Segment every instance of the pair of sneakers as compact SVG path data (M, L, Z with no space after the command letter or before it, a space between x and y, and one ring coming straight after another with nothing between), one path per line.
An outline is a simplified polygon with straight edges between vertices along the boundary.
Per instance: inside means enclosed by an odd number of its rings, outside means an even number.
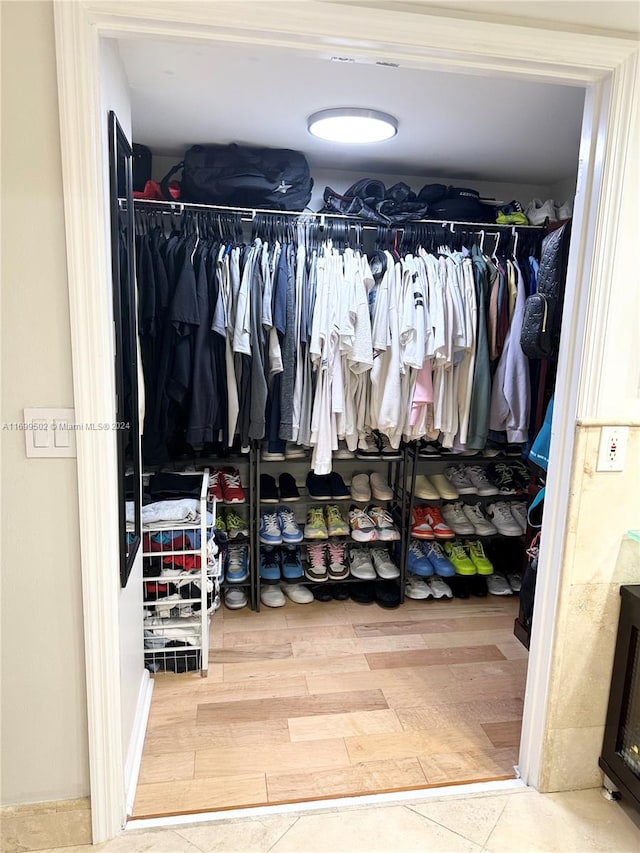
M499 494L499 489L489 478L484 468L478 465L465 465L459 464L447 466L443 473L460 495L472 494L480 496L491 496Z
M382 507L377 505L370 505L364 510L352 504L349 514L349 522L351 529L351 538L358 542L370 542L375 540L386 541L396 541L400 539L400 533L394 523L390 513Z
M356 451L356 457L363 459L373 459L398 460L402 458L401 450L393 448L387 435L383 433L376 431L374 432L369 432L360 437L358 443Z
M455 569L456 574L465 576L482 575L488 576L493 574L494 570L493 565L486 555L482 543L478 540L455 540L444 545L445 554Z
M299 582L304 576L304 572L299 547L294 545L281 547L269 546L263 546L260 550L260 563L259 572L261 581L266 584L276 584L282 579L289 582Z
M382 580L393 580L399 577L400 573L398 568L385 548L376 547L371 549L357 548L351 548L349 553L348 564L351 576L359 580L374 580L378 578Z
M442 505L442 514L445 521L457 536L488 536L496 534L497 530L495 526L485 515L479 502L475 504L469 504L458 501Z
M262 545L287 545L296 544L302 541L303 534L296 520L294 512L288 507L282 506L275 511L262 513L259 528L259 540Z
M440 577L436 575L426 578L412 574L408 574L405 581L405 597L416 600L424 600L432 598L439 599L443 598L450 599L454 596L450 586Z
M306 578L314 583L343 580L349 576L349 569L346 563L346 546L344 542L336 541L329 542L315 542L306 546L307 563L304 568L304 574Z
M427 540L440 539L445 540L455 538L455 533L446 522L439 507L426 505L418 505L413 507L411 530L411 536L416 539Z
M525 214L530 224L535 225L544 225L547 219L552 222L571 219L573 211L573 202L569 200L559 204L552 199L543 200L537 198L532 200L525 210Z
M246 498L241 482L240 472L236 469L231 467L224 468L210 471L208 487L208 501L212 502L213 500L230 504L237 503L244 503Z
M420 541L413 538L409 544L407 569L411 574L422 577L431 577L435 575L442 577L452 577L455 573L455 567L448 558L440 545L434 541Z
M310 507L307 513L307 520L304 529L304 538L311 540L325 540L331 537L340 537L349 535L349 527L341 514L339 507L334 504L330 504L325 507Z
M222 535L222 542L226 538L230 539L243 538L248 537L248 528L246 522L238 513L233 510L226 510L224 513L220 512L216 514L215 527L217 533Z
M526 504L522 502L514 502L498 501L487 505L486 510L487 514L500 534L506 536L521 536L526 533L528 521Z

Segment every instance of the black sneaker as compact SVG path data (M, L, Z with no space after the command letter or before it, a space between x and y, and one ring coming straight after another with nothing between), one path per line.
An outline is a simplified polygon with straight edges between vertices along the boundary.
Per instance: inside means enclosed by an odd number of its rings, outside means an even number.
M331 590L334 600L343 601L348 600L350 596L350 593L348 584L330 584L329 587Z
M452 590L454 597L462 599L468 599L470 596L470 577L458 575L447 578L447 582Z
M468 579L472 595L479 597L486 597L488 594L487 580L485 576L479 575L475 575Z
M373 602L376 598L374 584L372 581L365 581L363 582L354 582L349 585L349 594L352 601L359 603L368 604Z
M290 473L282 473L279 477L278 483L280 498L281 501L286 502L292 502L300 500L300 494L296 484L295 478Z
M518 494L520 490L519 484L514 477L511 465L504 462L493 462L487 468L487 474L490 480L499 489L499 494L505 496Z
M333 600L333 595L331 587L327 584L321 583L317 584L307 585L316 600L325 602Z
M377 459L381 458L381 448L377 436L372 433L367 433L359 439L356 452L356 457L364 459L368 459L372 458Z
M260 492L261 502L266 503L277 503L279 499L278 496L278 492L275 479L273 476L266 474L260 474Z
M402 452L399 448L394 450L389 439L385 434L381 433L379 435L380 457L387 460L398 460L402 459Z
M328 476L328 483L331 493L331 498L336 500L347 499L351 499L351 494L342 477L336 472L331 472Z
M306 479L306 485L308 494L312 499L321 501L330 500L332 497L329 475L317 475L312 472L308 472Z
M418 455L424 458L432 458L441 455L442 451L442 447L438 442L421 439L419 444Z
M378 580L373 583L376 603L380 606L386 608L397 608L400 604L400 591L397 583L391 580Z

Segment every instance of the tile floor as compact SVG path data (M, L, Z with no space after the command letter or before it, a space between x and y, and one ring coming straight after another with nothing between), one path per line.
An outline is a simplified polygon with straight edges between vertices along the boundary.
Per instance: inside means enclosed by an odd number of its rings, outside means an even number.
M527 853L537 851L556 853L607 851L614 853L638 853L640 849L640 816L621 803L605 801L599 789L543 795L524 787L509 791L409 800L402 803L301 812L291 811L286 813L154 829L128 830L115 839L100 845L56 848L57 852L80 853L139 853L143 851L209 853L344 853L440 853L446 851L501 853Z

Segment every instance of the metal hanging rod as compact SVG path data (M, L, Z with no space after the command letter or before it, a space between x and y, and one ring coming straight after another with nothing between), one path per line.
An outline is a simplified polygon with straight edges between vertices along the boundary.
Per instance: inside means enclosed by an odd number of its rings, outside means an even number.
M477 222L423 219L394 224L373 223L350 216L330 213L320 213L309 211L285 211L270 209L258 209L217 205L210 205L172 201L165 201L142 199L134 199L134 208L139 207L153 209L166 214L180 214L187 210L206 212L233 213L241 215L241 220L250 222L254 220L257 215L266 214L304 219L317 219L322 228L328 220L343 220L354 227L358 226L367 230L375 230L380 227L403 229L406 225L423 224L452 228L456 226L472 227L481 230L487 227L502 229L507 229L514 233L514 229L523 229L535 231L541 230L545 226L503 224L497 223L481 223ZM118 199L121 209L126 205L126 199Z

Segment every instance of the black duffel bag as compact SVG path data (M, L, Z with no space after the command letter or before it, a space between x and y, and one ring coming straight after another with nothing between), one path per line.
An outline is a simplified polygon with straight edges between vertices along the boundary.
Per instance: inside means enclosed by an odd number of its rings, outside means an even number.
M301 152L285 149L255 148L231 144L227 145L194 145L187 150L183 161L175 166L161 181L162 193L167 200L172 198L168 189L169 179L182 168L181 199L186 202L252 208L266 208L289 211L301 211L309 204L313 183L306 158Z

